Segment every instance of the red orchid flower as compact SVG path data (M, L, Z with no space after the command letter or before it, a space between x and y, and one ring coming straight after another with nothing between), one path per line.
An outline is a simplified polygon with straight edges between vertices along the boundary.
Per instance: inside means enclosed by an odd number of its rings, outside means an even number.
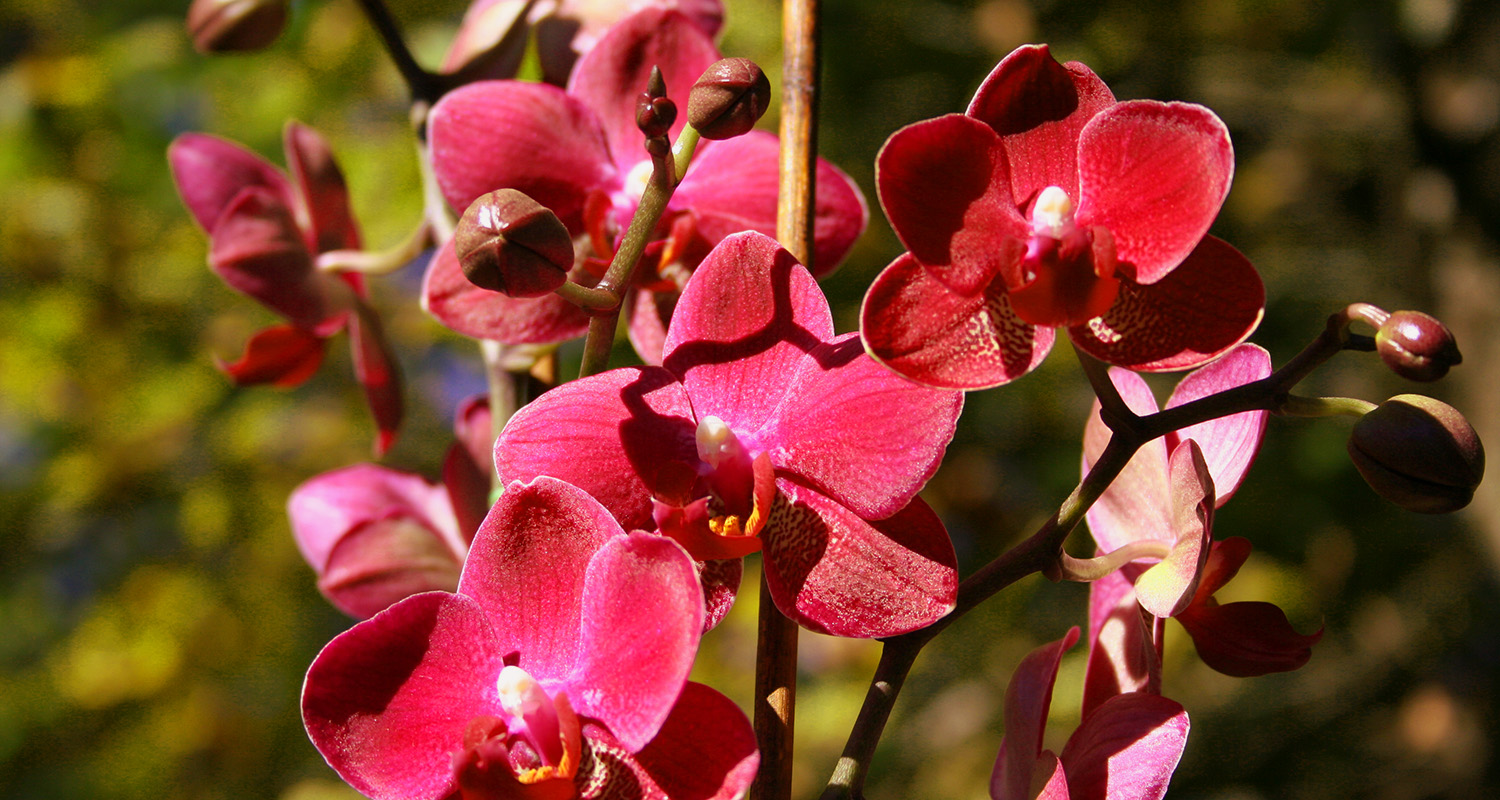
M359 464L316 476L293 490L288 502L288 514L299 549L316 572L320 591L339 609L357 618L367 618L410 595L433 590L454 590L472 539L489 507L488 497L493 469L491 417L486 399L477 396L460 405L455 424L456 438L445 459L442 485L433 484L419 475L372 464Z
M1249 261L1223 241L1205 235L1229 189L1234 157L1226 127L1210 110L1194 104L1115 100L1100 78L1080 63L1058 64L1045 46L1023 46L1005 58L982 84L967 112L915 123L892 134L877 158L877 183L881 204L907 251L878 276L865 298L861 325L867 349L878 359L914 380L944 388L975 389L1005 384L1033 369L1051 349L1055 328L1064 328L1077 346L1107 363L1145 371L1179 370L1205 363L1247 337L1261 318L1265 290Z
M303 687L302 708L308 735L333 769L355 789L377 800L440 800L444 798L721 798L727 800L746 791L759 762L750 723L733 702L708 686L687 682L702 628L703 601L690 557L671 539L639 531L627 534L598 502L564 482L542 478L508 487L477 532L456 593L428 592L407 598L333 639L312 662Z
M547 392L512 418L496 444L496 466L505 481L552 475L580 486L604 503L626 528L655 528L676 538L699 560L734 559L762 548L770 590L781 611L810 629L846 636L879 638L922 627L952 610L956 591L956 559L946 530L916 493L936 469L961 410L962 394L923 388L883 369L861 351L855 334L834 336L830 308L811 274L772 239L756 232L730 235L707 256L686 286L666 336L663 367L621 368L575 381Z
M683 13L648 8L616 24L577 64L566 91L549 85L514 81L479 82L451 92L434 107L429 123L436 179L451 207L461 211L483 194L502 188L518 189L554 211L581 244L573 278L584 283L595 281L612 253L616 237L633 215L652 168L636 120L636 103L654 65L661 68L671 98L684 108L692 83L720 56L710 37ZM632 340L647 362L659 363L666 318L682 282L712 246L729 234L750 229L774 234L778 180L778 141L773 134L755 131L727 141L702 141L670 204L640 269L639 290L627 302ZM468 336L518 344L549 344L583 335L589 319L580 309L553 295L532 299L514 299L475 287L462 274L451 241L436 254L423 286L425 307L445 325ZM836 167L819 160L815 211L814 264L825 274L841 261L867 222L867 209L856 185ZM679 114L673 137L686 125L686 114Z
M460 73L472 79L502 79L515 77L526 48L528 30L533 31L544 80L555 85L565 85L577 59L591 50L610 27L629 15L648 8L676 9L687 16L709 38L715 37L723 25L724 9L721 0L475 0L469 7L441 67L445 73Z
M191 133L178 136L168 148L168 157L178 191L195 220L210 236L209 266L233 288L254 298L289 322L256 333L239 362L220 366L237 385L268 384L284 387L297 386L313 375L322 363L326 339L348 326L355 370L377 424L376 454L383 454L393 442L403 412L399 368L372 309L364 301L364 287L359 274L332 274L315 268L315 256L328 251L360 248L359 235L350 211L345 181L324 139L312 129L292 121L286 126L284 143L292 180L264 159L238 145L210 135Z
M1076 642L1080 633L1075 626L1061 640L1038 647L1019 664L1007 689L1005 705L1005 734L991 779L990 795L993 800L1082 800L1093 798L1116 800L1161 800L1185 748L1189 719L1181 705L1156 693L1137 691L1115 695L1094 709L1085 711L1081 723L1068 740L1060 756L1042 747L1052 692L1063 652Z
M1295 632L1280 609L1270 603L1233 603L1220 607L1211 597L1240 567L1249 553L1249 543L1241 539L1211 541L1212 513L1235 493L1255 456L1264 432L1268 412L1257 410L1216 419L1176 431L1144 445L1087 514L1088 525L1102 554L1135 542L1158 540L1171 549L1171 556L1149 567L1136 562L1091 586L1090 675L1084 706L1087 711L1099 697L1159 683L1159 666L1150 650L1156 648L1159 630L1141 615L1141 609L1154 618L1175 617L1185 625L1208 666L1230 675L1247 676L1296 669L1305 663L1321 633L1305 636ZM1241 344L1215 362L1185 376L1168 399L1169 408L1266 377L1272 371L1268 352L1254 344ZM1137 415L1155 413L1157 404L1145 382L1135 373L1112 368L1109 375L1125 402ZM1102 455L1110 435L1096 405L1084 433L1084 472Z

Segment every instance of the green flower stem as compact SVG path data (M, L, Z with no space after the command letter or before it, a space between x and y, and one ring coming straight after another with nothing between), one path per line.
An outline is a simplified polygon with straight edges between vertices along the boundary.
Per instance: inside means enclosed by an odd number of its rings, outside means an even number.
M394 247L384 251L354 250L335 250L322 253L316 257L315 265L318 270L332 272L356 272L367 275L388 275L406 266L433 243L433 231L430 223L424 219L405 239Z
M1122 398L1109 375L1108 365L1082 350L1074 342L1074 349L1083 370L1101 404L1101 415L1106 421L1113 419L1121 423L1136 417Z
M437 76L422 68L416 61L406 44L384 0L358 0L358 4L381 39L389 55L408 88L414 104L423 103L430 106L440 98L445 88Z
M677 143L672 148L675 169L674 176L676 181L680 183L688 168L691 159L700 139L700 132L689 123L679 136Z
M597 374L607 368L609 355L614 342L622 299L633 277L635 269L663 214L678 182L664 168L668 162L663 159L653 159L653 171L637 209L604 277L591 291L595 293L609 293L615 298L613 308L599 313L590 320L579 378ZM691 158L699 137L689 126L679 138L680 153L676 157L684 162Z
M1060 557L1064 579L1079 582L1092 582L1113 573L1132 561L1144 558L1166 559L1170 554L1171 550L1163 541L1147 540L1128 543L1108 553L1090 559L1076 559L1064 551Z
M1349 416L1358 418L1363 416L1376 408L1377 404L1356 398L1338 397L1309 397L1297 395L1289 395L1278 411L1284 415L1306 417Z

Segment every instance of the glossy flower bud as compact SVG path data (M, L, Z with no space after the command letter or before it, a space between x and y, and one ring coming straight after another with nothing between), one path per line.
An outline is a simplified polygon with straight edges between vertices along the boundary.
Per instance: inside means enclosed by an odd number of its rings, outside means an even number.
M674 101L666 96L666 88L663 76L659 68L653 67L649 80L647 90L638 97L636 122L641 132L649 139L666 137L677 116L677 107Z
M1460 412L1445 403L1420 395L1404 394L1391 398L1361 418L1352 431L1348 444L1349 455L1366 481L1378 494L1410 511L1421 513L1448 513L1468 505L1484 473L1484 452L1477 434Z
M574 262L574 252L570 234L555 214L522 192L511 189L502 189L482 196L473 202L462 216L455 234L455 246L462 270L468 279L477 286L518 298L537 297L551 293L564 283Z
M1379 326L1375 337L1377 350L1383 360L1394 372L1410 380L1422 382L1434 381L1444 376L1451 366L1461 363L1462 359L1451 331L1436 318L1418 311L1397 311L1390 314L1386 321Z
M688 121L704 138L718 140L736 137L749 131L766 111L770 100L770 84L764 73L753 61L743 58L727 58L710 65L702 74L692 88L688 102Z
M288 0L193 0L187 15L187 28L198 52L211 53L259 50L271 44L285 27L288 16Z

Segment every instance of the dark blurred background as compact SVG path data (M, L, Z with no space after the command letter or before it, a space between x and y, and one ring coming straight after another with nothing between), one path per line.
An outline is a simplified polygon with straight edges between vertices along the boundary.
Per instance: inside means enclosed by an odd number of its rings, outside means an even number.
M192 129L232 137L279 163L281 126L294 117L326 133L346 171L369 246L392 247L416 224L422 199L401 84L350 0L297 2L289 32L260 55L204 58L191 50L176 0L0 0L0 793L6 798L351 798L304 737L296 705L303 672L320 646L350 622L321 599L291 539L283 507L292 487L318 472L369 459L373 432L339 343L321 373L297 391L233 390L213 366L273 318L205 269L206 242L175 196L163 153L172 136ZM1265 321L1255 337L1280 364L1315 335L1327 314L1353 300L1436 313L1457 331L1466 361L1447 381L1423 390L1458 405L1491 443L1500 441L1500 254L1500 4L1473 1L1077 0L826 0L822 151L856 178L874 206L872 227L847 264L825 281L841 331L853 329L864 287L899 250L873 199L873 155L895 127L963 108L983 76L1017 44L1040 41L1098 71L1121 99L1185 100L1209 105L1229 124L1238 154L1235 185L1214 231L1250 255L1269 287ZM1206 670L1175 623L1169 627L1166 693L1187 706L1194 726L1172 798L1481 798L1499 795L1500 491L1492 480L1466 512L1440 519L1403 513L1367 489L1343 453L1349 420L1273 419L1262 454L1240 494L1218 514L1217 534L1249 536L1256 554L1220 598L1274 600L1303 632L1327 626L1310 664L1296 673L1239 681ZM985 798L1005 684L1021 655L1082 621L1086 588L1030 578L955 625L921 658L890 724L868 792L870 799ZM1075 483L1088 390L1065 346L1040 371L1009 387L971 395L948 461L925 494L947 520L967 573L1037 526ZM477 350L416 308L417 267L373 288L409 376L410 421L386 463L436 476L455 402L480 387ZM863 694L879 645L803 634L797 788L807 798L825 781ZM699 677L747 701L753 656L753 591L705 643ZM724 52L753 57L777 73L780 10L771 0L730 0ZM1303 388L1378 401L1409 389L1370 357L1342 355ZM439 60L465 3L392 1L421 59ZM1060 675L1047 742L1058 749L1076 721L1083 648L1075 648Z

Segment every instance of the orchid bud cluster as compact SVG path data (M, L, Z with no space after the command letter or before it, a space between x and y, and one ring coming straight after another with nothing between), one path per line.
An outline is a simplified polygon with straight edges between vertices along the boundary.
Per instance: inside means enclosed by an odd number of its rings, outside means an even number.
M1265 286L1248 257L1208 232L1229 191L1235 159L1227 125L1203 105L1117 99L1086 65L1057 62L1044 44L1017 48L985 78L967 109L894 131L876 158L876 191L902 249L867 289L857 331L840 333L818 280L843 259L869 222L864 194L843 171L818 159L805 265L777 241L779 140L755 127L770 105L770 81L754 62L718 53L718 2L542 3L479 0L470 7L441 71L424 72L398 42L387 42L409 82L435 192L409 247L378 254L363 250L332 149L311 128L287 127L287 172L227 140L187 133L168 153L182 199L210 239L210 267L285 321L256 336L228 373L238 383L300 384L320 365L324 340L347 328L385 454L401 421L401 374L364 281L432 244L421 291L424 309L449 329L479 341L492 391L461 406L440 481L378 464L360 464L307 479L288 502L293 532L329 601L361 621L329 642L308 669L301 708L309 737L339 777L372 798L740 797L769 758L767 732L715 689L687 680L699 647L736 600L746 557L759 553L765 613L818 633L886 641L879 681L851 734L849 753L870 755L915 655L956 617L1030 572L1089 583L1088 633L1072 627L1019 662L1008 689L990 796L1161 798L1187 742L1190 710L1163 694L1166 619L1177 619L1207 667L1237 678L1296 670L1311 660L1324 631L1300 632L1276 604L1215 598L1252 555L1248 539L1214 537L1215 515L1244 481L1273 413L1358 413L1347 451L1376 492L1413 512L1448 512L1468 504L1483 475L1483 446L1459 412L1431 398L1402 394L1383 403L1293 396L1295 384L1341 350L1375 351L1401 377L1433 382L1462 360L1450 331L1430 315L1352 304L1300 355L1277 370L1268 351L1247 342L1265 312ZM1080 487L1031 538L965 580L943 518L919 496L956 433L967 392L1010 384L1039 367L1060 333L1074 344L1097 399L1083 427ZM193 2L188 25L200 50L247 49L267 43L285 22L286 3ZM1083 639L1088 654L1080 722L1060 754L1044 749L1043 730L1064 651ZM558 382L553 349L586 335L578 379ZM829 796L858 797L869 759L850 756ZM620 315L639 365L607 368ZM1186 372L1162 406L1138 373ZM545 83L515 78L526 47L536 47ZM1078 524L1086 522L1092 553L1063 547ZM557 384L533 398L524 390L537 375ZM1349 333L1355 319L1376 329L1373 338Z

